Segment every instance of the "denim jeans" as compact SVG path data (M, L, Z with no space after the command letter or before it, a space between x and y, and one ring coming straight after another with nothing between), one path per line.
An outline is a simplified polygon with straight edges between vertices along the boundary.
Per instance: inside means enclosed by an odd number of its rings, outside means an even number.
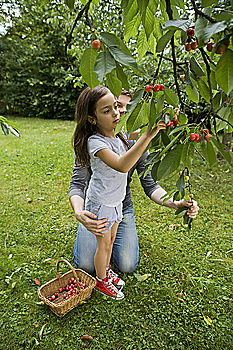
M112 263L122 272L133 272L137 268L139 261L139 247L135 221L133 205L131 204L123 208L123 219L120 223L118 227L116 238L113 246L112 259ZM92 274L94 273L94 257L97 246L97 241L95 235L89 231L81 224L79 224L77 237L74 246L74 263L77 268L80 268L89 273Z

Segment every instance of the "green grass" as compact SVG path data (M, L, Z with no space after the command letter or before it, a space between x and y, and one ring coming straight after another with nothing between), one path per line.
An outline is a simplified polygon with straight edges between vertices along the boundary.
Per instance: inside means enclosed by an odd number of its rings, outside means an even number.
M200 213L193 226L193 230L188 234L181 225L181 219L175 217L172 210L153 204L144 194L136 175L132 186L141 252L140 264L136 274L122 276L126 281L124 301L115 302L93 291L91 299L73 310L63 318L58 318L44 305L38 305L37 288L33 278L39 278L42 284L55 277L55 263L61 256L72 262L72 251L77 229L77 225L68 200L68 188L72 171L73 157L71 138L75 123L67 121L16 118L15 122L22 135L21 139L0 135L1 153L0 201L1 206L0 255L1 271L0 294L0 308L1 312L0 325L1 332L0 349L8 350L35 349L47 350L54 349L60 350L89 349L111 350L192 349L233 350L232 321L232 265L233 261L231 204L232 200L232 186L230 172L226 163L221 161L219 167L211 170L203 166L200 160L196 161L192 177L193 191L200 205ZM84 333L94 336L94 342L87 344L83 343L80 338ZM170 189L174 179L161 183L166 190ZM138 275L151 274L146 280L140 281ZM44 331L40 335L40 331L45 324Z

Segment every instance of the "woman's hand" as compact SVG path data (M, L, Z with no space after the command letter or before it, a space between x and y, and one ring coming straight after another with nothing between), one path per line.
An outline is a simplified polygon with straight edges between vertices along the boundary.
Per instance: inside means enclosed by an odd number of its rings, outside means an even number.
M97 220L97 216L91 212L86 210L81 210L75 212L76 219L85 226L86 229L92 233L97 236L105 236L101 232L107 229L108 229L107 224L107 219L103 219Z
M183 199L179 201L174 201L175 205L176 203L177 208L187 207L188 208L187 213L188 216L193 219L197 216L199 208L196 201L194 200L187 200Z

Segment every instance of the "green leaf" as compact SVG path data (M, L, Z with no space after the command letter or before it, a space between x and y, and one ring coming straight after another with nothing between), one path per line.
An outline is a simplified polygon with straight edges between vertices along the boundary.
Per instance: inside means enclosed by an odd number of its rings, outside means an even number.
M148 51L148 44L146 36L145 30L143 27L139 34L137 40L137 45L138 55L139 59L142 59L147 51Z
M91 88L95 88L94 87L99 85L100 83L95 72L94 73L94 68L96 60L98 53L93 48L89 48L85 50L81 58L80 63L79 71L87 85Z
M135 91L135 92L132 99L127 105L127 113L129 113L135 108L137 104L142 98L144 93L144 89L142 89Z
M232 161L232 156L230 152L224 150L224 148L225 146L221 143L218 142L217 139L215 139L212 135L211 139L215 146L219 151L227 162L232 166L233 166Z
M119 49L119 50L123 52L127 55L133 57L130 51L121 39L114 35L114 34L106 32L102 32L101 31L100 36L104 42L109 48L111 47L115 47Z
M210 100L210 91L208 87L205 82L201 79L198 79L198 84L199 90L201 97L203 97L209 104Z
M186 88L186 92L188 96L189 99L194 102L197 103L199 102L199 93L195 85L187 84Z
M69 7L69 8L71 12L74 8L74 4L75 0L64 0L66 5Z
M100 82L102 82L105 75L109 73L115 68L116 68L116 63L114 59L111 54L107 51L103 52L100 52L98 56L97 57L94 70Z
M207 19L203 18L204 17L199 17L196 22L195 25L195 35L198 40L198 45L199 47L203 47L208 41L208 39L206 40L204 36L205 31L205 27L206 27L208 22Z
M156 162L153 166L151 171L151 175L155 182L156 180L157 182L157 174L158 168L160 164L160 161Z
M165 88L164 90L165 98L168 104L170 104L174 106L175 107L177 107L179 103L179 101L178 97L174 91L168 88Z
M157 176L158 180L159 180L166 177L172 173L176 170L177 170L180 164L182 153L183 146L180 144L179 144L170 151L162 160L158 168L158 172Z
M233 88L233 69L232 65L233 59L233 51L229 49L224 52L223 54L219 60L216 67L215 74L216 80L219 85L226 94L229 94Z
M147 122L148 108L148 102L147 104L145 100L143 103L138 104L138 107L137 105L136 110L134 114L133 112L127 122L127 130L130 132L136 131L138 129Z
M183 125L181 124L187 124L188 123L188 119L186 115L184 114L186 113L180 112L178 116L178 120L179 124Z
M182 160L182 164L183 162L184 167L188 167L189 169L191 167L194 156L194 152L195 148L194 143L190 142L183 145Z
M184 208L179 208L175 211L175 215L177 215L177 217L181 217L185 215L187 210L187 207L182 207Z
M116 73L116 69L115 68L112 72L107 74L106 77L106 84L107 86L110 90L115 96L119 96L121 94L122 90L122 84L120 80L118 78Z
M137 62L136 61L127 47L123 42L122 40L117 37L113 34L112 33L102 32L100 35L102 39L108 47L110 52L116 61L120 63L125 66L132 68L136 74L140 75L144 72L142 68L138 66Z
M208 7L212 5L212 4L216 4L216 0L202 0L202 7Z
M185 31L189 28L192 22L188 18L187 20L183 19L174 19L176 20L171 20L164 22L164 29L177 29Z
M126 113L122 116L121 117L119 123L118 122L117 126L115 130L115 134L119 133L124 127L125 126L127 121L130 116L130 113Z
M207 159L210 166L211 167L217 163L217 159L215 151L211 142L207 142Z
M5 135L6 136L10 135L9 134L9 126L5 123L1 123L1 127L3 132Z
M147 7L142 15L142 23L148 40L150 36L153 31L154 25L154 15L150 8L148 7ZM144 2L141 0L140 1L140 3ZM144 1L148 1L149 0L144 0Z
M167 134L166 130L161 130L160 132L163 145L166 146L171 142L171 141Z
M218 110L221 104L222 100L221 92L219 92L214 96L213 100L213 104L215 112L217 110Z
M164 48L165 48L167 44L171 39L175 32L174 30L168 30L158 41L156 48L156 52L162 52Z
M179 192L183 192L185 188L185 181L183 173L182 175L180 175L176 183L176 187L178 188Z
M192 56L190 60L190 67L191 71L195 73L196 76L205 76L205 73L200 65L196 60L195 57Z
M151 98L150 102L149 103L149 109L148 118L149 126L152 127L153 127L156 122L157 113L156 106L154 98Z
M122 51L116 47L112 47L114 46L110 47L109 48L109 49L111 53L115 60L122 64L123 65L132 68L135 73L139 75L140 75L144 72L143 71L138 65L133 57L126 54Z
M123 69L117 62L116 65L116 71L118 79L122 82L122 88L128 90L129 90L129 85L128 81L127 76L123 70Z
M158 115L159 114L162 112L164 105L164 100L165 98L163 93L158 99L157 102L156 107Z

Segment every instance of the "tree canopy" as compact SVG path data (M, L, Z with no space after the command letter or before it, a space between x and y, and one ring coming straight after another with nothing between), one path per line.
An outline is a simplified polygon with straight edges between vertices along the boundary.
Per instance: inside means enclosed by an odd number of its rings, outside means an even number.
M3 112L12 112L30 116L40 116L48 118L73 118L74 103L80 90L87 84L92 88L100 84L105 84L117 96L125 89L134 91L134 96L116 130L123 128L130 133L149 124L152 128L161 118L166 121L168 128L152 142L150 155L147 161L147 171L151 170L155 181L181 171L173 194L175 199L183 197L186 188L191 189L189 181L189 170L197 153L212 167L217 163L217 152L220 152L228 163L232 164L231 154L225 151L218 135L221 131L231 133L233 125L233 9L231 1L217 0L139 0L106 1L100 0L62 0L24 1L11 0L12 8L17 7L17 11L11 11L11 24L0 37L1 63L1 78L0 101ZM5 10L1 10L1 18L9 17ZM97 39L97 46L91 44Z

